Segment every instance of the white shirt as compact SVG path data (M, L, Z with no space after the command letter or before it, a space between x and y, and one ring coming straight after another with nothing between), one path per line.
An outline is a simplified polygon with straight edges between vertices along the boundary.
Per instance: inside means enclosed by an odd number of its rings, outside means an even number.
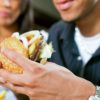
M96 51L100 46L100 33L92 37L86 37L82 35L78 28L76 28L75 31L75 37L74 38L76 43L79 50L80 55L83 61L83 65L85 65L91 58Z

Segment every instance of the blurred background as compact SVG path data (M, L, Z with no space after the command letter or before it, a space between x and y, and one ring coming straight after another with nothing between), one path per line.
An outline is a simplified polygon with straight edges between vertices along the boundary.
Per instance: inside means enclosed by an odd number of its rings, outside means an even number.
M34 0L34 4L33 4L35 12L35 19L36 23L40 25L41 26L46 27L44 28L48 28L54 23L60 19L60 17L58 13L54 7L52 3L52 0Z

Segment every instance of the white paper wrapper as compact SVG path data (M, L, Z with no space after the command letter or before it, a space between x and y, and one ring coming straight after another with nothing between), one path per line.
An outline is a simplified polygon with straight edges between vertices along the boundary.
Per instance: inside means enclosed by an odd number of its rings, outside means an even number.
M41 52L40 58L51 58L52 54L54 51L52 45L52 43L48 43L50 44L46 44L43 48Z

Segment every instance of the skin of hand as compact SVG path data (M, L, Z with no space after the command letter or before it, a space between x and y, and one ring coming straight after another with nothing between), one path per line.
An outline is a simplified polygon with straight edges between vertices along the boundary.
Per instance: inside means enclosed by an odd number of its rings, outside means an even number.
M89 96L95 94L95 86L90 82L76 76L71 72L65 68L56 64L48 62L44 65L42 65L38 63L32 61L11 50L7 49L1 49L0 52L6 56L8 58L14 62L19 65L24 69L23 74L17 74L11 73L3 69L0 69L0 84L9 88L17 93L19 93L24 94L29 96L30 100L88 100Z

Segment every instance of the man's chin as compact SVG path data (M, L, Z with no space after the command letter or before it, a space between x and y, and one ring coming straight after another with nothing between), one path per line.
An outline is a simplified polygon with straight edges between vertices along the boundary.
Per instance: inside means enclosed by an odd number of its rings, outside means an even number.
M76 22L80 19L76 17L72 18L64 17L61 16L62 20L66 22L70 22L68 23L72 22Z
M74 22L77 20L71 19L66 19L62 18L62 20L69 23Z

